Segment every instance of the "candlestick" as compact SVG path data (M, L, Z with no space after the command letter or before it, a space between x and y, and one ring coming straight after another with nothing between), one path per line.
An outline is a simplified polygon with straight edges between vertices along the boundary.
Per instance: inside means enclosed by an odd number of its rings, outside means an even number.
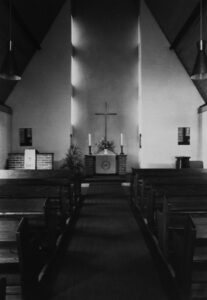
M89 133L88 135L88 139L89 147L91 146L91 134Z
M121 145L121 151L120 155L123 155L124 154L123 149L123 145Z
M123 145L123 133L121 133L121 143L120 143L122 147Z
M91 152L92 147L90 145L89 148L89 155L92 155L92 150Z

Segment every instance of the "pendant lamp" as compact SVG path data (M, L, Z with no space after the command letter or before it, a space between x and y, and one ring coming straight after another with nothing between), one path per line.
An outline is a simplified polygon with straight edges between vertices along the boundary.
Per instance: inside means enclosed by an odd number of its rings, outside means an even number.
M207 79L207 57L205 53L206 42L207 41L203 40L203 15L202 8L203 4L202 1L204 0L200 0L200 41L197 42L197 46L198 50L197 56L193 70L191 77L192 80L202 80Z
M0 72L0 78L8 80L12 80L16 81L21 80L21 76L19 74L13 51L12 34L12 9L11 0L9 0L9 48L1 67Z

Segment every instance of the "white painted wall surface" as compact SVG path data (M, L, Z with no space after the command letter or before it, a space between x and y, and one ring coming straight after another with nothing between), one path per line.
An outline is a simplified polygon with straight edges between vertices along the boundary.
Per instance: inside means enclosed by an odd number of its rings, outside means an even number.
M11 147L11 120L12 116L10 114L3 112L0 111L0 169L4 169L6 167L6 163L8 156L9 151L10 153Z
M142 167L175 167L175 156L190 156L192 160L200 159L199 155L199 132L197 108L204 103L188 75L178 59L174 51L169 50L169 44L167 40L146 6L142 0L141 11L141 25L142 47L142 146L141 155L142 159L141 164ZM178 145L178 127L190 127L190 145L186 146Z
M70 104L71 98L70 75L70 56L71 52L70 31L70 1L68 0L57 17L41 46L43 48L36 53L24 73L22 79L18 84L9 98L7 104L12 107L13 111L12 142L12 152L24 152L24 147L19 147L19 128L32 128L33 136L33 143L32 147L36 148L40 152L53 152L55 161L60 161L64 156L69 146L71 129L70 126Z
M200 131L199 140L199 151L201 159L202 160L204 164L204 168L207 168L207 136L206 132L207 126L207 111L202 112L204 113L199 114L199 133Z

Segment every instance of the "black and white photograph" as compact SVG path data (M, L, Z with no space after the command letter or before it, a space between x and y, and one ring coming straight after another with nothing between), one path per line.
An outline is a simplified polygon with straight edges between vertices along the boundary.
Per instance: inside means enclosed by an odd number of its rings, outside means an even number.
M0 300L207 300L207 49L207 0L0 0Z

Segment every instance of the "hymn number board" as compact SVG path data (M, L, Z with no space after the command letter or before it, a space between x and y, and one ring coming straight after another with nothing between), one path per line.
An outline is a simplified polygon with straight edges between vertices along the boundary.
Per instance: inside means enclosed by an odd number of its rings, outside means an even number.
M178 130L178 145L190 145L190 127L179 127Z
M32 128L20 128L19 130L19 134L20 146L32 146Z

